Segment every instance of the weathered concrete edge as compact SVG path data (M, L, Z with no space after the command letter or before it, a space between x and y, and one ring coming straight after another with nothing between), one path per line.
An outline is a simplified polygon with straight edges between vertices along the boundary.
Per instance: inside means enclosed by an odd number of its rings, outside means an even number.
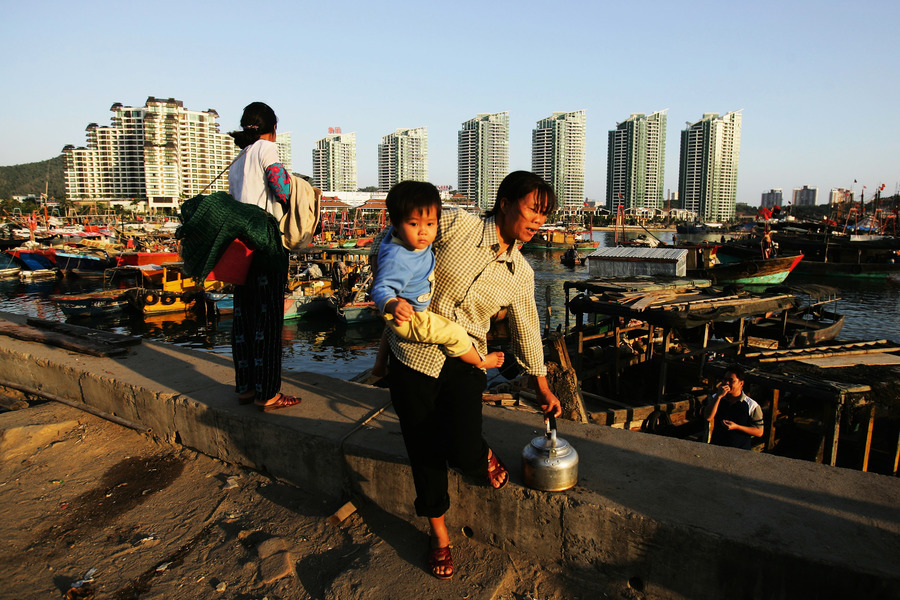
M900 596L900 583L896 572L852 568L838 561L809 560L798 551L776 550L716 532L655 520L605 501L601 494L582 488L562 494L546 495L513 484L497 493L453 477L453 519L463 518L476 537L503 547L508 546L558 559L589 573L598 570L616 580L640 581L651 598L717 598L726 593L752 594L748 597L811 597L834 598L865 593L875 598ZM386 511L411 519L412 486L406 461L389 415L340 443L279 421L247 418L246 412L216 409L183 395L104 378L95 360L60 351L35 354L3 348L0 352L0 372L25 385L82 402L89 398L100 409L124 414L151 427L158 436L221 459L264 471L303 487L313 487L324 496L336 500L345 498L350 485ZM384 443L386 432L393 441Z

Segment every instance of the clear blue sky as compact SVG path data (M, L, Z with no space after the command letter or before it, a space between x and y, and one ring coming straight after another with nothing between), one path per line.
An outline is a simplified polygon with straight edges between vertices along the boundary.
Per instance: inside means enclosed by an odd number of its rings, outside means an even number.
M250 3L229 1L67 2L0 0L0 36L5 50L0 70L3 92L0 101L0 166L51 159L67 144L85 145L85 127L92 122L109 126L113 102L141 107L148 96L175 97L191 110L217 109L222 131L236 129L242 107L254 99L268 102L280 117L279 131L292 131L294 171L311 173L311 148L333 125L357 134L358 185L377 185L376 147L382 136L402 127L429 127L429 177L436 185L457 185L456 140L461 123L481 112L510 111L510 169L530 169L530 134L537 121L556 111L587 110L586 195L593 200L605 198L608 131L633 113L668 109L666 189L677 191L680 130L707 112L744 111L737 201L758 205L761 193L771 188L818 187L821 204L832 187L868 186L867 194L883 183L890 194L900 188L900 49L900 2L893 0L746 2L742 3L649 1L644 3L502 1L408 2L346 0Z

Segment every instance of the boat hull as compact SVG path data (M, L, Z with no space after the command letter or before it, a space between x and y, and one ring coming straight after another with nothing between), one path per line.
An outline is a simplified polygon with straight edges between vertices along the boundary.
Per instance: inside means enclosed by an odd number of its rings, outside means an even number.
M117 291L106 291L72 295L51 296L51 298L68 317L102 317L120 314L126 310L130 304L125 292L116 290Z
M706 269L688 270L688 276L700 277L709 279L716 284L731 284L770 285L783 283L788 276L802 261L802 255L761 259L752 259L718 265Z
M379 320L380 316L377 308L374 302L351 302L337 308L336 313L339 320L347 324L352 324L372 322Z
M285 298L284 315L284 320L298 319L319 314L328 313L330 309L329 296L308 296L296 294L286 294Z
M56 262L57 266L60 270L68 272L89 273L96 273L101 275L107 269L116 266L116 260L107 256L102 257L94 255L86 254L56 252Z

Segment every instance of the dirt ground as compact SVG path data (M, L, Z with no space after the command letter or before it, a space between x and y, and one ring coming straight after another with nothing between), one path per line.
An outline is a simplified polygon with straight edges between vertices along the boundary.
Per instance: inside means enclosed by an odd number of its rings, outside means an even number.
M595 573L583 575L565 570L551 560L539 565L534 559L499 551L458 534L454 538L455 578L439 582L424 569L427 538L420 525L402 521L368 504L335 526L327 519L340 507L317 498L314 490L301 490L261 474L221 462L184 448L159 443L150 437L64 405L43 402L23 409L0 413L0 536L4 541L0 556L0 597L21 600L63 598L201 600L208 598L240 600L442 598L509 600L556 600L643 597L638 591L607 586Z

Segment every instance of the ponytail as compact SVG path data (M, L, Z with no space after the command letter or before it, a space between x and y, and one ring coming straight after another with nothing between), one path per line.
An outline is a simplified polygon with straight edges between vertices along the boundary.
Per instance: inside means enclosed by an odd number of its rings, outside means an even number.
M230 132L228 133L234 140L236 145L241 149L243 149L251 145L260 139L260 134L257 126L245 126L242 130Z
M269 133L274 133L277 122L277 117L272 108L262 102L253 102L245 107L240 123L243 130L228 133L239 148L243 149L259 140L261 135Z

